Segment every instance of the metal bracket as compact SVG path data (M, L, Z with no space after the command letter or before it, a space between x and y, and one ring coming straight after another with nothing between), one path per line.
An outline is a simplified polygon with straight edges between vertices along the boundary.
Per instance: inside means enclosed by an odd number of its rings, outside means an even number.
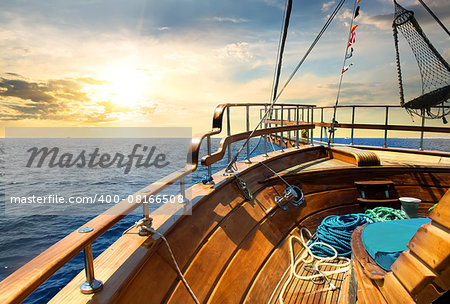
M145 217L136 222L135 223L135 224L126 230L124 231L122 235L126 234L127 232L136 227L136 228L140 228L139 231L139 235L142 236L147 236L151 235L150 228L151 228L153 219L152 218L147 216L148 217Z
M248 188L244 180L243 180L239 177L236 174L235 176L235 180L234 182L238 188L241 192L245 199L249 201L253 200L253 196L251 192Z
M295 206L300 206L304 201L304 196L303 191L299 187L291 185L285 189L283 197L275 196L275 201L279 206L282 210L287 210L287 205L290 201L290 203Z

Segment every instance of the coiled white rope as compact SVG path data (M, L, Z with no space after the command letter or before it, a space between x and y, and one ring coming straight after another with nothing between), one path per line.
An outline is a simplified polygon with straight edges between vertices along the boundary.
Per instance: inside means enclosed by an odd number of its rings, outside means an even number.
M289 270L290 270L289 275L280 292L278 299L281 304L284 303L283 297L286 290L287 286L294 277L303 280L312 280L313 283L317 284L321 284L326 280L330 287L324 289L316 290L316 292L331 290L336 290L337 288L330 280L328 277L334 274L346 272L350 269L350 259L345 257L338 257L338 254L335 248L328 244L321 242L317 242L307 245L312 236L311 232L306 228L302 227L299 232L300 237L293 235L290 236L289 241L290 261ZM322 245L331 249L335 254L331 257L321 257L313 254L311 248L317 245ZM296 269L300 263L303 263L302 267L308 270L315 272L315 274L305 276L299 275ZM304 249L298 258L295 255L293 248L294 241L298 241L302 245ZM319 268L322 266L328 266L335 267L335 270L324 271ZM333 261L337 261L342 260L346 262L339 264L329 262ZM303 232L308 233L308 240L305 241ZM323 278L324 281L317 281L318 278ZM277 289L284 275L283 276L275 289Z

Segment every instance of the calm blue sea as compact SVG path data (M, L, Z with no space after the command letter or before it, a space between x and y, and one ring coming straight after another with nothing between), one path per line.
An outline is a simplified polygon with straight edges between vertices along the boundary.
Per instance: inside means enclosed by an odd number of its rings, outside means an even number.
M94 217L96 214L84 215L5 215L5 191L18 181L6 180L4 171L0 171L1 178L0 184L0 280L4 279L34 257ZM36 180L32 175L26 176L20 176L21 183L31 191L38 191L46 187L62 186L70 188L76 188L78 193L88 193L97 192L108 193L131 194L147 185L149 180L145 174L128 175L126 180L122 171L110 174L106 179L100 170L91 170L88 175L82 170L74 173L70 182L66 180L58 180L50 185L44 180ZM77 274L84 269L83 254L79 254L62 268L29 297L24 303L41 303L46 302L50 299ZM126 217L93 243L93 250L95 257L113 243L129 227L140 218L141 210L137 210L132 214ZM450 138L425 138L424 143L425 150L436 150L450 152ZM419 148L419 138L392 138L387 141L390 147ZM385 139L371 138L355 139L355 144L364 145L382 146ZM192 179L187 180L189 186L200 181L207 173L207 168L201 167L192 175ZM255 155L263 153L263 143L254 138L251 142L251 148ZM213 172L222 168L227 164L225 159L213 166ZM349 143L349 139L337 138L335 143ZM217 149L220 139L213 139L213 151ZM241 146L237 143L232 146L233 153ZM201 156L206 154L206 147L202 146ZM4 150L4 142L0 142L0 148ZM175 187L171 192L176 193L179 187ZM272 145L268 144L268 151L272 150ZM240 159L244 158L243 154Z

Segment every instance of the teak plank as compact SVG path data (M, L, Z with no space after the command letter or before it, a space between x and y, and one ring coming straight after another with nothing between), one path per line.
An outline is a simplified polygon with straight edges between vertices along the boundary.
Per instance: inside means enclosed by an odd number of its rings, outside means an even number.
M445 270L443 270L435 280L434 283L438 286L443 290L450 290L450 266L447 266Z
M407 246L412 252L429 265L429 266L434 272L438 273L447 267L450 261L450 234L431 222L421 226L410 241Z
M438 204L433 210L430 214L429 217L434 221L447 228L448 229L450 229L450 191L449 189L441 199Z
M435 300L444 294L444 292L442 292L438 291L436 287L432 284L427 284L419 293L419 294L414 297L414 301L415 300L417 304L428 304Z
M395 275L402 283L402 284L407 290L410 294L415 295L428 284L436 278L436 274L425 264L419 259L411 254L410 250L406 250L401 254L391 267L392 271Z
M356 228L352 234L351 241L352 254L354 258L359 262L364 274L371 279L378 280L382 279L386 273L386 271L380 267L376 263L367 252L362 241L362 232L365 226L361 226Z
M411 304L415 303L415 302L407 291L400 282L391 271L384 277L384 281L376 281L378 285L380 290L388 303L391 304Z
M358 283L357 288L357 295L358 303L360 302L369 304L374 303L378 303L382 304L387 303L376 286L370 279L366 277L361 266L357 260L352 259L353 269Z
M259 222L265 215L259 206L246 202L221 223L220 226L198 253L184 275L200 301L204 301L209 291L225 264L237 247L245 237ZM169 303L180 303L189 296L183 283L179 281L169 300Z
M272 249L274 245L278 243L282 236L270 222L266 220L259 227L255 228L253 232L242 245L225 271L216 285L207 303L240 303L243 296L253 276L259 268L267 255Z

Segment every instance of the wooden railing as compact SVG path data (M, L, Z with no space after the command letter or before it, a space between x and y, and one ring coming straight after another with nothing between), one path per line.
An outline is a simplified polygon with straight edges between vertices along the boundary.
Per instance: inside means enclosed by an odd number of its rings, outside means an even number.
M332 125L323 121L323 110L330 107L317 107L309 105L293 104L279 104L275 105L272 119L265 120L260 125L250 128L250 108L257 107L260 111L260 118L266 112L270 105L262 103L246 103L244 104L222 104L216 107L213 117L211 130L193 137L188 150L186 167L171 174L135 193L131 203L127 200L121 202L84 225L82 227L92 227L93 231L89 233L73 232L22 267L0 283L0 303L20 303L59 269L81 251L90 247L95 240L131 212L142 205L144 216L148 216L148 204L143 204L139 197L155 195L179 181L181 193L184 197L184 178L196 170L198 165L201 144L206 138L207 146L207 154L201 159L202 165L208 166L208 173L211 177L211 165L223 158L227 147L232 143L247 138L255 127L258 129L251 136L266 136L272 134L279 134L282 143L285 131L290 138L292 131L298 147L300 130L307 130L309 143L313 145L313 131L315 126L321 127L321 135L324 128ZM380 129L385 130L386 139L388 130L421 131L423 140L423 132L436 132L449 133L450 128L425 127L423 120L422 127L400 126L391 126L387 122L389 108L400 106L384 105L354 105L352 106L339 106L339 108L349 107L353 108L352 123L348 124L334 124L335 128L351 128L353 144L353 129ZM386 107L386 123L382 125L354 124L354 110L361 107ZM246 131L231 135L231 131L230 108L246 108ZM217 151L212 154L211 147L211 137L222 133L225 113L227 134L222 140ZM321 122L314 122L314 115L316 111L321 111ZM231 150L228 148L228 162L231 158ZM264 153L267 153L266 139L264 145ZM249 156L249 145L247 145L247 160ZM271 125L281 125L276 128Z

